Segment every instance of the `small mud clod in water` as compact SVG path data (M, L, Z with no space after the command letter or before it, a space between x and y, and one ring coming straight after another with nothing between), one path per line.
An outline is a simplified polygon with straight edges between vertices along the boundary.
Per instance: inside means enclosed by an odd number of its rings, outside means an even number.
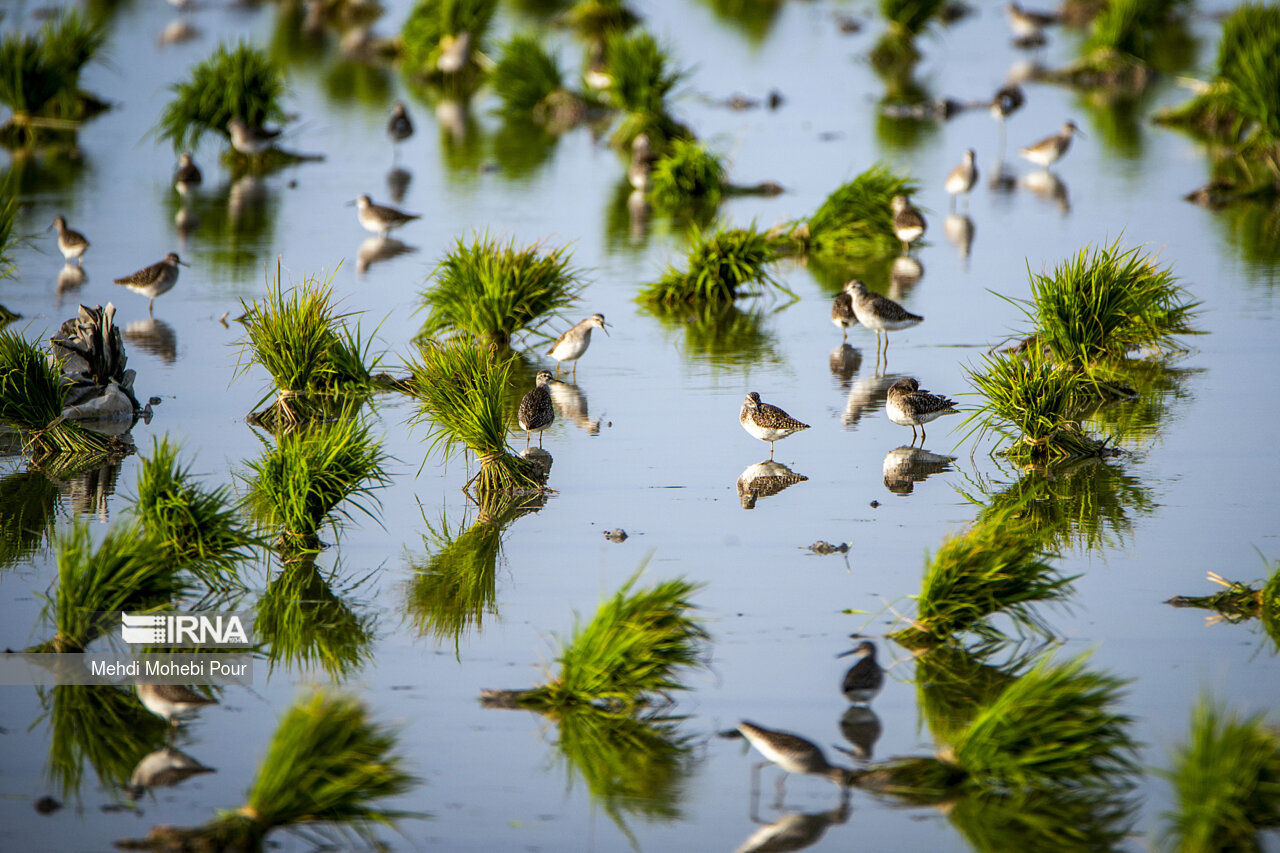
M818 555L828 555L838 553L843 554L847 554L850 549L848 543L841 543L837 546L823 540L819 540L807 547L811 552Z

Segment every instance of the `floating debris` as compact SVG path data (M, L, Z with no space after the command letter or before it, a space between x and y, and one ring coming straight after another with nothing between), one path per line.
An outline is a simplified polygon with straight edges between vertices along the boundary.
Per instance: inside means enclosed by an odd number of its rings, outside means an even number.
M824 540L818 540L808 546L808 550L817 555L829 555L837 553L846 554L850 550L850 546L843 542L838 545L834 545Z
M627 532L621 528L609 530L604 531L604 535L605 539L611 542L618 543L624 542L628 537Z

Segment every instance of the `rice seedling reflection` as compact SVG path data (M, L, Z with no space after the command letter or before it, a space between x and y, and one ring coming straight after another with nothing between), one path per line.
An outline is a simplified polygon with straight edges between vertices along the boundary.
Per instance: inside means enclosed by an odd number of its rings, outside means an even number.
M502 538L508 526L520 517L539 510L545 501L543 494L516 495L492 491L479 493L476 521L451 533L447 519L442 518L438 527L427 524L422 538L428 557L410 557L409 565L414 574L406 584L405 601L406 616L421 636L433 636L438 642L452 638L456 654L460 653L461 638L472 630L481 631L485 615L497 616L496 589L496 568L502 553Z
M543 685L525 690L487 690L481 695L485 705L554 712L583 706L620 715L629 714L649 704L670 702L669 692L687 689L678 677L682 671L706 666L708 636L688 597L700 587L685 580L670 580L632 591L640 575L639 570L609 599L603 603L590 623L577 624L569 641L561 641L556 676Z
M221 816L200 827L155 826L145 838L118 840L116 847L133 850L191 850L260 849L272 829L309 824L324 824L340 831L350 831L366 844L374 845L373 828L411 815L380 806L377 801L402 796L419 781L406 771L402 759L396 754L397 736L390 729L372 722L362 703L343 694L318 691L297 701L282 717L259 765L258 773L241 808L223 812Z
M873 67L882 73L909 69L919 59L920 55L913 41L941 11L944 5L943 0L881 0L880 5L881 14L888 20L889 25L872 50L870 57Z
M1280 736L1261 714L1244 718L1223 708L1206 696L1193 709L1188 741L1175 752L1172 769L1159 772L1175 789L1178 810L1164 814L1166 825L1161 838L1163 848L1183 853L1208 850L1260 851L1265 847L1259 833L1280 826Z
M1238 581L1229 581L1216 572L1208 572L1208 579L1223 588L1214 594L1205 596L1187 596L1177 595L1165 602L1175 607L1191 607L1216 611L1206 622L1213 623L1222 621L1235 623L1257 618L1276 648L1280 651L1280 560L1273 566L1267 566L1270 576L1262 581L1255 581L1256 586Z
M52 541L60 502L60 492L56 483L38 470L13 471L0 479L0 568L5 568L27 559Z
M331 678L340 679L350 675L371 659L376 619L375 614L365 609L354 597L369 580L372 574L356 579L339 579L339 568L326 572L316 566L317 553L307 552L282 560L277 572L263 591L255 607L254 636L264 648L272 671L278 663L294 670L322 668Z
M674 305L646 304L642 310L659 321L665 330L681 333L683 339L681 352L688 361L707 365L715 369L758 364L776 365L782 362L778 341L766 322L766 313L757 306L745 311L730 303L684 303Z

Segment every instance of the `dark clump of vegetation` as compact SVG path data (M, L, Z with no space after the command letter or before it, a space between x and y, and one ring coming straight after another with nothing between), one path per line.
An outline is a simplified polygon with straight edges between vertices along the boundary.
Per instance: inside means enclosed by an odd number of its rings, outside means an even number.
M1175 596L1165 602L1176 607L1190 607L1216 611L1213 620L1235 623L1258 618L1264 629L1280 649L1280 561L1273 567L1268 567L1270 574L1268 578L1253 585L1237 581L1229 581L1216 572L1208 572L1208 579L1222 587L1218 592L1205 596Z
M54 638L29 650L33 652L80 653L110 625L102 623L101 616L127 610L134 612L168 608L189 588L172 564L164 559L160 549L135 522L115 523L95 548L88 523L78 521L57 538L57 580L55 590L46 597L42 616L56 629Z
M418 80L442 84L454 91L471 92L480 84L492 62L485 54L485 41L498 0L418 0L406 20L400 35L401 53L404 70Z
M753 285L758 286L761 292L773 287L793 297L793 293L769 273L767 266L775 260L777 255L767 236L756 230L754 224L744 228L730 228L720 225L707 232L695 232L692 236L685 270L670 267L660 280L647 286L639 295L642 302L659 305L729 303L746 294L745 289Z
M1159 269L1153 257L1142 254L1139 248L1121 251L1118 241L1098 248L1086 247L1048 273L1030 275L1032 298L1026 310L1036 327L1036 341L1047 348L1058 362L1085 371L1102 361L1114 362L1139 349L1167 351L1175 348L1175 336L1194 332L1189 323L1197 307L1168 268Z
M421 295L429 314L419 334L420 342L450 332L460 332L502 348L510 346L513 337L522 332L536 330L578 299L582 287L578 272L570 267L570 252L566 246L545 253L537 243L518 249L513 241L503 244L485 234L466 243L459 237L452 251L437 266L428 285Z
M278 122L286 118L281 102L285 92L283 75L279 67L262 51L244 41L232 46L221 43L210 57L195 66L188 79L173 86L174 97L164 109L157 127L158 138L171 141L175 151L194 150L205 133L214 133L230 141L229 121L236 117L250 127L262 127L271 122Z
M620 150L630 151L634 140L642 134L647 135L654 152L661 154L673 140L693 138L692 131L671 116L668 99L675 87L685 77L685 71L674 69L671 57L650 33L642 31L632 34L611 32L606 40L607 69L613 80L608 92L614 105L625 113L612 138L613 145Z
M946 4L945 0L880 0L881 11L888 23L887 28L871 51L870 57L873 67L882 72L899 72L915 63L920 55L915 46L915 39L931 21L936 18Z
M577 0L565 15L565 20L576 32L590 39L601 39L614 32L625 32L639 22L640 18L623 0Z
M583 96L567 88L556 57L547 51L540 39L530 35L515 35L502 47L501 56L491 75L491 86L502 103L501 111L509 121L531 121L555 133L567 131L586 119L592 106Z
M692 205L701 205L712 208L717 206L728 187L725 169L721 158L696 141L676 140L671 143L670 150L653 164L650 179L652 186L650 194L655 205L662 208L674 209Z
M100 50L108 35L103 21L89 18L72 9L45 23L35 34L24 35L11 31L0 37L0 103L9 108L10 115L0 130L0 143L12 146L31 144L45 137L73 134L82 120L106 108L104 102L79 90L79 78L84 67Z
M901 245L894 232L891 204L894 195L912 195L919 187L911 179L895 175L884 166L876 165L832 192L806 223L797 223L782 239L787 250L806 254L821 261L846 265L863 262L870 256L892 256L899 253Z
M274 282L269 282L265 298L245 306L246 337L242 345L241 370L258 363L272 376L276 389L276 398L267 409L251 416L251 420L270 429L292 425L319 417L331 417L345 406L366 398L375 383L376 360L369 357L369 341L363 340L357 323L353 329L348 314L336 314L332 302L332 279L322 283L313 276L286 292L278 271Z
M945 642L959 633L972 632L987 640L998 640L1004 635L990 620L998 614L1010 619L1019 631L1031 630L1049 636L1051 632L1031 606L1037 603L1061 601L1069 595L1074 577L1064 576L1054 568L1034 532L1011 511L1000 517L991 517L963 533L948 538L928 562L916 612L909 627L892 635L897 641L914 648Z
M74 421L62 418L68 388L62 382L57 366L34 345L12 331L0 328L0 424L21 431L24 450L34 458L41 459L56 455L68 455L86 459L124 455L132 451L132 444L124 439L95 432Z
M264 531L278 532L290 554L319 546L317 533L326 522L337 522L335 514L348 518L351 512L343 503L373 518L374 504L367 503L374 491L389 482L383 468L386 456L367 424L354 410L344 410L335 420L316 423L276 436L275 443L262 457L248 464L253 475L246 500L247 506Z
M1161 774L1173 783L1177 799L1177 811L1165 815L1168 824L1161 848L1184 853L1195 851L1261 851L1265 847L1258 833L1280 826L1280 732L1268 725L1261 715L1243 719L1216 706L1211 700L1203 699L1193 711L1190 740L1176 752L1172 769Z
M626 715L648 705L667 702L671 691L687 689L678 679L679 671L706 665L708 636L688 597L700 587L684 580L667 580L646 589L633 590L640 573L635 574L601 606L590 623L577 625L569 642L562 642L557 662L561 666L557 675L546 684L524 691L485 691L486 704L559 712L580 706Z
M1154 78L1161 61L1161 52L1171 43L1186 43L1190 39L1181 28L1186 10L1191 4L1185 0L1109 0L1093 20L1090 36L1082 45L1083 56L1065 68L1047 73L1046 78L1090 89L1133 92L1145 89Z
M268 833L275 828L321 823L352 831L367 844L374 845L373 829L409 815L375 805L380 800L399 796L410 790L418 781L405 770L403 760L395 754L397 736L389 729L371 722L367 711L357 700L340 694L318 692L295 703L280 720L243 805L198 828L156 826L146 838L117 841L120 849L169 851L260 850Z
M407 392L418 401L419 410L414 423L429 423L432 450L440 447L448 456L461 446L480 459L480 468L467 484L468 489L474 484L476 492L541 490L546 479L535 464L512 453L507 443L506 397L514 361L511 355L466 337L458 336L441 343L430 342L420 343L418 357L409 364L411 376Z
M4 568L28 558L52 540L61 495L57 483L39 470L13 471L0 479L0 568Z

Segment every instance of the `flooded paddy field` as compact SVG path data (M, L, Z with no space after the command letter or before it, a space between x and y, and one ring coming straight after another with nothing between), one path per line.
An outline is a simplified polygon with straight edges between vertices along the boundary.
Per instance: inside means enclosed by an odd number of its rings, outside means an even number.
M791 292L738 299L733 315L706 323L693 311L662 317L635 300L641 288L684 260L690 224L676 216L628 211L627 161L587 126L554 138L506 124L483 87L465 108L408 85L395 70L342 61L334 33L319 47L297 36L301 11L283 4L114 4L100 61L87 65L81 85L114 105L83 128L69 156L8 156L20 199L13 275L0 281L0 304L22 316L7 328L43 341L83 304L115 304L139 398L160 397L153 419L131 430L140 452L108 467L63 477L14 453L0 459L1 514L43 513L58 536L85 520L95 541L128 515L152 437L168 436L201 482L245 496L270 439L244 421L273 390L260 366L243 370L241 315L279 272L285 284L330 279L340 311L355 313L389 374L401 375L425 316L419 295L440 259L476 234L570 250L583 294L550 331L602 312L610 335L596 333L541 442L554 459L545 499L492 516L463 493L476 461L439 452L408 396L378 393L367 410L388 479L322 539L317 575L342 606L326 628L349 655L344 667L259 658L252 687L229 687L175 734L175 746L215 771L129 799L118 764L95 765L106 750L70 749L49 690L0 686L0 849L100 850L162 824L197 825L244 802L279 717L313 685L331 685L356 697L399 735L394 751L419 782L381 805L415 815L372 833L391 850L732 850L785 813L807 814L812 849L999 850L1045 842L1008 820L952 803L904 808L889 798L792 773L779 810L770 767L753 802L754 751L715 735L745 720L805 736L847 767L867 766L833 747L870 749L872 759L931 755L941 747L937 668L922 678L920 656L885 637L915 614L924 566L948 538L999 512L1019 489L1041 490L1034 512L1053 570L1075 580L1061 602L1030 605L1046 631L943 671L974 690L1019 653L1071 660L1126 681L1115 708L1137 746L1111 848L1162 849L1175 794L1164 777L1201 697L1277 724L1278 642L1257 619L1232 624L1163 603L1172 596L1214 593L1207 571L1248 583L1270 574L1279 555L1280 462L1270 370L1280 361L1277 209L1252 203L1214 212L1181 200L1211 177L1205 147L1148 119L1188 95L1167 72L1137 98L1115 104L1050 83L1025 81L1026 105L1006 120L1007 143L984 107L938 122L885 118L885 86L866 58L885 24L871 3L730 3L681 1L638 4L643 23L688 73L674 90L673 113L726 160L734 183L778 182L782 195L726 197L720 220L763 230L808 217L834 189L879 162L919 183L914 199L929 221L914 281L871 270L867 282L925 320L891 336L887 364L877 364L874 333L854 325L845 349L828 313L845 275L790 258L772 271ZM1095 433L1119 432L1120 455L1041 473L1021 470L955 416L929 423L926 456L884 412L892 379L908 375L970 412L981 405L968 378L993 346L1027 333L1028 276L1112 241L1155 254L1199 305L1183 352L1154 364L1137 400L1113 405L1086 423ZM685 672L661 736L634 740L569 732L548 715L481 707L482 690L533 687L555 669L556 645L644 565L639 584L686 578L710 638L708 666ZM231 175L212 136L194 152L205 181L185 199L172 188L173 152L153 131L174 85L221 42L239 39L261 46L286 69L284 148L323 157L251 179ZM986 101L1020 61L1060 68L1078 55L1082 32L1056 28L1038 52L1014 49L1001 9L978 3L973 14L920 35L915 80L931 96ZM57 546L42 538L0 569L0 646L26 650L51 636L40 612L57 579ZM794 483L751 486L770 450L733 421L750 390L811 426L773 448ZM423 216L394 232L407 251L377 259L348 202L364 192L386 203L400 185L396 206ZM875 640L887 682L866 713L851 710L840 689L854 632ZM584 43L531 9L501 5L489 41L534 29L558 52L567 78L576 79ZM1199 2L1187 20L1177 73L1208 77L1226 3ZM492 568L491 592L453 593L430 584L431 557L447 552ZM173 251L191 266L154 303L111 282ZM1083 130L1048 181L1016 152L1071 119ZM91 239L81 284L67 283L50 223L59 213ZM948 235L944 179L971 147L981 176ZM143 711L124 735L105 726L81 737L159 749L165 735ZM281 568L266 555L243 567L244 609L259 607ZM405 100L417 131L394 151L384 126L394 101ZM524 393L550 342L517 336ZM322 828L271 834L269 843L301 851L333 838ZM0 28L32 32L39 24L35 5L9 5ZM412 4L396 0L372 26L381 37L397 34ZM738 93L762 102L775 90L782 104L734 111L721 103ZM178 44L158 41L179 13L197 32ZM174 222L185 207L201 220L185 237ZM812 554L817 540L849 545L847 553ZM1002 158L1013 184L989 186ZM45 796L63 805L47 816L34 807Z

